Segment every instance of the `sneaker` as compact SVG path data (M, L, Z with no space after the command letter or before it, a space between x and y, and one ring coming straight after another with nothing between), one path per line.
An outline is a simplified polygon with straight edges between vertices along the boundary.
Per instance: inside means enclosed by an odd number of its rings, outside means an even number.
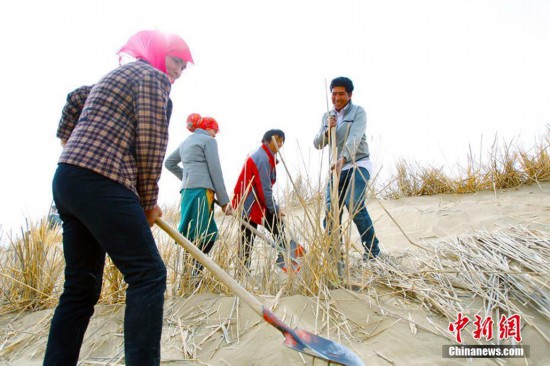
M297 261L293 260L291 260L290 272L294 272L298 272L301 270L301 266L300 265ZM289 270L286 265L282 265L284 266L280 268L286 273L288 273L289 271Z
M380 252L375 255L373 255L369 253L364 253L362 258L364 263L365 263L379 259L381 259L385 256Z
M306 251L304 247L301 245L299 243L294 251L294 257L296 258L303 257L305 255Z
M302 257L304 256L306 251L304 247L293 240L291 240L290 245L290 254L292 258L297 258Z
M380 255L380 249L377 243L373 243L373 245L369 247L366 243L362 243L365 251L363 255L363 261L365 261L373 260Z
M277 257L276 262L277 266L282 269L285 267L285 262L284 257L282 253L279 253Z

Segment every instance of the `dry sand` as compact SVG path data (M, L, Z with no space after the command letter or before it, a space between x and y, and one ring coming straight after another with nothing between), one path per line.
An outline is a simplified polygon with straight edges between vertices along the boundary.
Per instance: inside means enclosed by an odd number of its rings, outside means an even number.
M391 293L388 289L367 287L361 292L344 289L332 290L320 304L306 296L274 297L260 297L285 322L342 343L357 353L367 365L461 365L468 362L475 365L550 365L550 327L548 318L531 308L520 315L537 325L537 329L523 322L521 345L530 345L531 356L527 359L442 359L442 346L451 344L455 336L447 330L449 320L431 312L413 299ZM446 238L465 237L481 231L491 233L503 230L511 226L550 231L550 183L513 189L464 195L441 195L429 197L418 197L382 202L391 218L376 201L369 202L368 207L375 224L383 251L390 254L406 250L421 250L409 243L394 221L396 221L411 240L421 246ZM236 298L211 294L204 294L178 299L171 299L166 301L162 355L162 365L327 365L324 361L300 354L283 346L281 333L265 323L249 308ZM4 315L0 319L1 339L4 343L0 345L0 365L40 365L43 356L52 309L32 313ZM98 306L87 333L81 353L81 365L123 365L123 306L104 306ZM314 315L323 312L318 308L328 304L341 322L339 326L326 327L322 318ZM542 273L540 277L544 294L548 297L549 273ZM479 303L479 299L464 298L464 307ZM475 344L470 336L466 343Z

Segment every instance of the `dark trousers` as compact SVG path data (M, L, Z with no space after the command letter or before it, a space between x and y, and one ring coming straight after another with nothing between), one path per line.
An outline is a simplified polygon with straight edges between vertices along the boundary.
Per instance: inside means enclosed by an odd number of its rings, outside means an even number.
M286 246L283 235L284 229L283 223L274 215L270 213L266 213L263 223L265 228L271 233L272 233L279 248L275 248L280 252L285 250ZM251 253L255 236L252 231L243 225L241 225L241 233L242 231L241 242L240 257L244 262L247 268L250 268ZM248 222L252 227L257 228L258 224L248 221Z
M192 269L191 276L193 277L198 276L201 271L203 270L203 266L200 262L193 258L192 261ZM206 254L208 254L211 250L215 244L215 241L211 241L204 243L202 242L197 244L197 247Z
M105 256L106 252L121 272L127 285L124 330L126 365L159 365L164 295L166 287L166 269L160 256L142 208L136 195L123 186L89 170L66 164L60 164L53 179L53 192L55 203L63 223L63 250L66 263L64 289L52 320L45 357L44 365L76 365L85 332L101 292Z

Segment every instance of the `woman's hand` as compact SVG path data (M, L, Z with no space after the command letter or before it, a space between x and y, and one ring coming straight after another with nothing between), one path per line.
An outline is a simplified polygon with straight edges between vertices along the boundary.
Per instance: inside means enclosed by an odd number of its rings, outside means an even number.
M233 210L230 204L227 204L221 207L224 213L229 216L230 215L233 213Z
M157 218L162 217L162 211L158 205L155 205L153 209L144 211L148 222L150 227L154 225Z

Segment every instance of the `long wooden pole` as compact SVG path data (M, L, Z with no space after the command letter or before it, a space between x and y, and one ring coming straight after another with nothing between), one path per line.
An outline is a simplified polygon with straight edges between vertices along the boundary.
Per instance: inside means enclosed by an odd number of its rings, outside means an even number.
M206 268L210 271L225 285L231 289L234 293L254 310L259 316L263 317L263 304L246 290L236 281L204 253L162 219L159 218L155 221L158 226L175 240L188 252Z
M331 201L330 217L327 217L327 224L331 229L331 233L332 243L331 243L333 254L336 260L337 267L341 258L341 239L339 234L340 230L339 213L340 213L338 189L339 181L339 175L335 166L338 159L337 137L336 133L337 125L331 128L329 122L330 116L330 112L328 100L328 88L326 78L325 81L325 86L327 109L327 128L329 128L329 145L331 149L329 164L331 179L330 201ZM343 274L339 273L337 274L340 276Z

